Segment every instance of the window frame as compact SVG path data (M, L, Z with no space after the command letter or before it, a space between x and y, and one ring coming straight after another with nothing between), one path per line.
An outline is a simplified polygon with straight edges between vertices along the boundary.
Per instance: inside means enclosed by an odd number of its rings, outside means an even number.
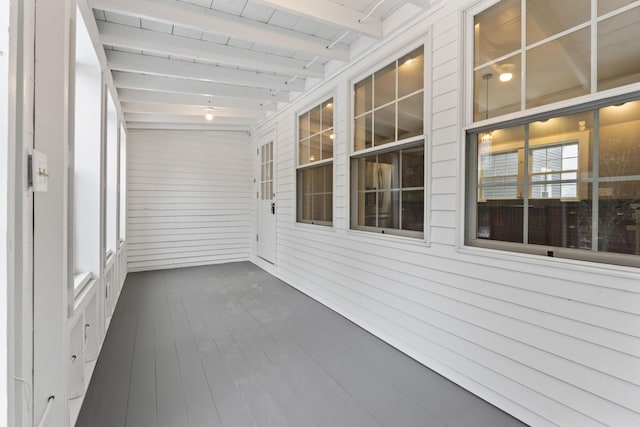
M608 89L598 90L597 74L591 73L591 86L588 94L529 108L524 107L517 111L474 121L474 73L476 68L474 57L474 17L502 0L485 0L477 3L462 12L463 32L463 45L461 49L463 68L462 88L463 92L463 125L460 129L461 133L460 183L459 188L460 193L459 202L465 213L459 216L459 249L483 249L504 251L508 253L559 258L579 262L593 262L603 265L630 267L640 267L640 256L631 254L594 251L579 249L484 239L477 238L478 168L477 139L471 138L470 135L523 124L558 116L581 112L627 102L640 100L640 81ZM592 49L590 70L598 69L597 54L593 49L596 45L597 29L590 19ZM638 6L628 5L596 17L597 23L630 10ZM541 45L550 39L557 38L557 34L533 43L533 47ZM526 80L523 72L521 85L525 85ZM504 57L512 57L518 54L512 52ZM521 97L521 105L527 101ZM504 56L493 61L500 62Z
M486 239L477 238L478 212L477 206L480 200L477 196L479 191L477 167L479 158L477 148L479 134L493 130L529 124L537 121L579 113L597 110L627 102L640 102L640 90L625 95L594 101L573 107L549 111L545 114L538 114L507 121L490 126L471 128L464 131L464 148L465 152L464 161L464 206L466 215L462 215L464 247L491 249L527 254L561 258L579 261L586 261L630 267L640 267L640 256L633 254L600 251L596 249L584 249ZM626 177L603 177L594 175L588 178L577 178L576 182L591 184L597 189L600 183L621 180ZM522 201L555 199L559 200L572 201L574 198L532 198L530 194ZM523 182L526 192L530 192L531 177ZM574 142L572 141L559 141L548 145L553 146ZM536 147L525 144L524 150L529 152ZM598 236L598 230L591 226L593 236ZM528 233L528 228L525 224L522 229L523 235ZM528 168L529 164L525 164L523 168ZM593 148L598 149L599 144ZM525 214L523 221L527 219ZM580 155L580 144L578 148Z
M359 73L349 80L350 102L350 135L346 157L347 178L349 181L347 210L348 232L365 233L370 236L379 236L384 239L401 238L410 238L404 241L412 242L429 243L428 237L430 233L429 209L429 200L430 196L428 166L431 152L430 137L431 129L429 120L431 112L431 99L430 70L428 61L431 50L431 38L423 36L404 48L393 52L390 58L388 55L372 63L372 67ZM423 99L423 134L417 135L376 146L372 139L372 146L356 151L355 146L355 117L363 117L367 113L362 113L356 116L355 108L356 84L374 75L388 66L404 57L422 46L424 58L422 95ZM423 191L423 231L417 231L357 225L353 215L357 215L358 209L358 183L352 179L351 166L352 160L377 155L413 148L422 145L424 152L423 173L424 178ZM398 105L400 101L415 95L421 91L417 90L376 107L375 98L371 100L372 105L371 112L378 110L392 104ZM398 135L398 112L396 109L396 123L395 134ZM396 77L396 96L398 84Z
M335 152L337 136L336 127L336 101L337 97L334 91L318 98L323 101L310 103L295 114L294 121L295 149L294 147L295 165L294 177L295 199L295 224L306 226L318 226L330 229L334 227L335 209L335 162L336 152ZM300 165L300 117L318 107L322 108L329 100L333 104L332 109L332 116L333 123L331 128L334 136L332 144L333 155L329 158L316 160L310 163ZM306 220L300 217L300 199L302 196L298 175L299 171L311 170L328 166L331 165L332 180L331 197L332 201L331 214L331 221ZM320 135L324 132L320 129Z

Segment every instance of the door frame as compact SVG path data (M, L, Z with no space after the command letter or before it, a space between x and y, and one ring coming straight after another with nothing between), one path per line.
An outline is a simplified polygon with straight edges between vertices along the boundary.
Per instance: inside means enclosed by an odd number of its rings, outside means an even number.
M259 135L257 139L256 146L255 168L256 174L255 185L256 193L256 202L255 206L256 214L255 224L256 230L256 250L255 252L257 261L262 268L271 269L277 265L277 215L278 211L277 200L277 161L277 146L276 142L277 132L275 126ZM276 211L274 220L273 241L273 260L272 262L260 256L259 251L259 246L258 237L260 233L260 210L261 200L260 196L261 190L261 162L260 151L261 147L272 141L273 169L272 179L273 191L272 189L273 197L272 202L276 204Z

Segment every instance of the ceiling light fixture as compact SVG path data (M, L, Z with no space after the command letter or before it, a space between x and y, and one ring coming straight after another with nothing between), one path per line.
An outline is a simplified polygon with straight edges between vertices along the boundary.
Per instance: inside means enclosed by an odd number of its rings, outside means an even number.
M205 111L205 118L207 121L211 121L213 118L213 109L209 108L206 108Z
M501 72L499 76L499 80L502 82L507 82L513 79L513 70L514 66L511 64L505 64L500 67Z

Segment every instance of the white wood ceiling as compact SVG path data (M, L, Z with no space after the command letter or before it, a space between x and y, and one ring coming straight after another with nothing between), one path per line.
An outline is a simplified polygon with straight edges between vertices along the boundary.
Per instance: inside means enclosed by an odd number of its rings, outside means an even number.
M345 66L352 56L352 45L358 41L373 41L383 38L383 21L394 15L410 16L427 8L436 1L422 0L81 0L79 4L85 18L93 16L87 25L105 51L98 54L108 67L119 98L128 128L165 129L200 129L248 131L280 106L292 101L310 86L325 78L326 65L333 60ZM214 118L210 121L205 119L206 108L211 108Z

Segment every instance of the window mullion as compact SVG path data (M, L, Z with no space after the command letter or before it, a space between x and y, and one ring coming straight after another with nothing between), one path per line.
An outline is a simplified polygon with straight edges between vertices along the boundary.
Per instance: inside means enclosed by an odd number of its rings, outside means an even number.
M590 64L591 70L591 88L590 93L594 95L597 91L597 83L598 79L597 66L597 0L591 0L591 25L590 32L591 38L590 42L591 56L591 60Z
M597 251L599 244L599 163L599 147L600 143L599 138L599 123L600 119L599 110L595 110L594 115L593 138L593 159L592 172L593 176L592 193L592 242L592 251Z
M524 130L524 169L523 198L523 243L526 244L528 243L529 215L529 197L530 187L529 183L530 179L529 168L529 126L527 123Z

